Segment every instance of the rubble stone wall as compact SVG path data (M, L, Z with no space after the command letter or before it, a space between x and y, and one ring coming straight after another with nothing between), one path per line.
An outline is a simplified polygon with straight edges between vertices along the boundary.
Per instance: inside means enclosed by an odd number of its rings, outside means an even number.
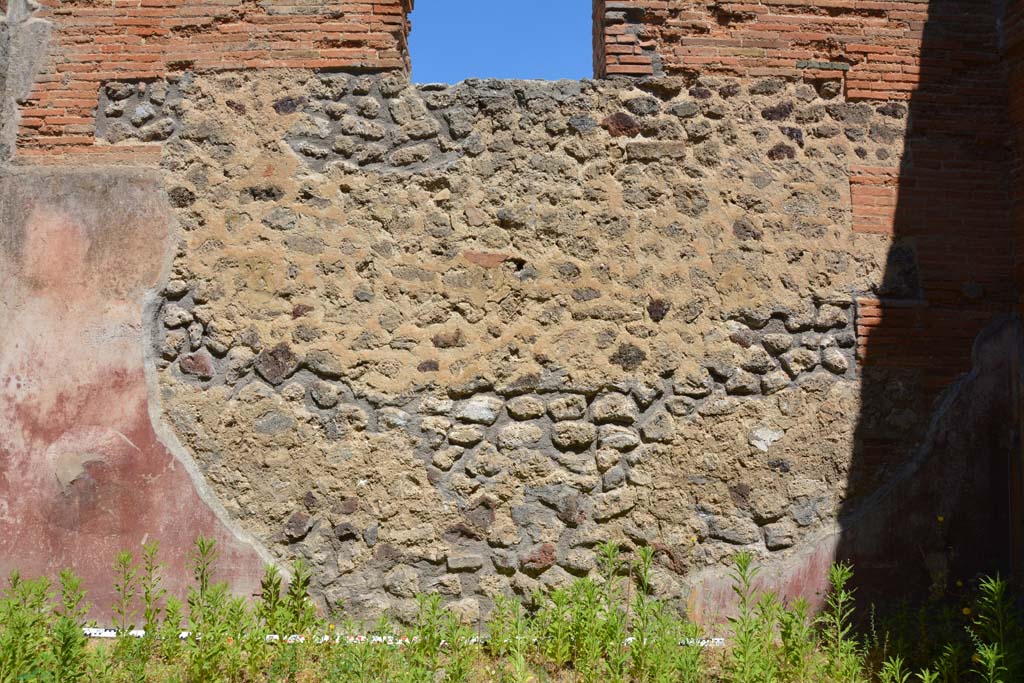
M282 558L305 557L317 567L317 588L328 600L372 613L389 608L408 615L417 590L440 590L476 613L495 595L562 583L593 568L595 543L607 539L659 546L663 594L682 599L688 571L725 562L741 547L779 556L831 525L842 503L859 403L855 350L856 297L879 288L889 239L852 231L848 166L865 156L880 164L899 160L906 108L845 102L834 89L772 79L656 80L642 83L473 81L450 87L407 85L403 80L291 71L199 77L167 85L182 98L162 164L183 237L154 327L164 413L231 514Z
M310 560L318 599L363 615L411 615L415 592L439 591L472 621L500 594L525 595L591 572L600 540L657 548L656 591L698 616L719 617L730 601L725 566L740 548L758 555L767 585L818 601L831 560L843 557L886 585L925 587L968 576L1002 552L1006 460L1019 442L1013 375L1020 346L1011 191L1010 107L1002 9L994 3L854 2L694 3L682 0L595 1L595 72L609 81L473 81L450 86L408 83L408 0L185 3L167 0L114 3L10 0L0 27L0 159L2 271L14 285L4 291L0 389L0 483L8 493L0 517L14 539L29 509L46 539L11 552L29 573L73 565L95 586L107 581L95 559L167 529L167 553L185 559L191 530L217 536L243 585L252 585L265 558ZM49 268L40 239L27 266L19 246L31 232L82 261L80 272ZM155 470L164 478L168 506L151 490ZM64 374L109 366L112 379ZM40 301L63 313L40 317Z
M94 140L99 91L107 81L156 80L167 74L198 70L261 69L271 67L293 67L379 71L408 71L407 37L412 0L337 0L333 1L223 0L138 0L134 2L105 3L88 0L40 0L13 0L12 9L38 5L35 20L51 22L55 36L48 48L44 67L22 109L18 133L22 150L48 156L81 154Z

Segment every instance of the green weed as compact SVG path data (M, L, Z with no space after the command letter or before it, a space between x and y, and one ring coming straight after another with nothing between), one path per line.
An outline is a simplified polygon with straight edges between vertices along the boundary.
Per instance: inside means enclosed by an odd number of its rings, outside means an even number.
M199 538L191 557L193 581L184 604L164 589L158 544L146 544L137 560L128 552L119 553L113 565L114 623L122 637L141 619L144 638L121 637L111 645L88 643L82 631L89 609L81 582L72 572L61 573L58 591L45 579L25 579L13 572L0 596L0 683L271 683L485 683L917 683L1009 683L1020 680L1024 638L1018 606L1009 583L998 576L985 578L960 598L967 606L952 606L933 598L923 605L889 610L880 622L872 608L866 633L857 632L852 567L840 563L831 568L824 610L815 617L805 600L783 605L773 592L758 589L758 569L751 554L739 553L732 572L737 608L727 627L728 649L710 652L699 645L702 629L682 617L657 596L657 556L653 548L640 547L627 557L614 542L597 546L598 571L563 588L534 596L528 605L500 595L479 634L449 611L440 595L418 595L418 611L409 629L399 628L385 616L369 628L338 613L331 625L321 618L309 594L313 576L307 564L295 562L288 581L277 568L267 567L259 593L251 602L231 594L226 583L216 580L217 548L211 539ZM370 639L355 638L369 629Z

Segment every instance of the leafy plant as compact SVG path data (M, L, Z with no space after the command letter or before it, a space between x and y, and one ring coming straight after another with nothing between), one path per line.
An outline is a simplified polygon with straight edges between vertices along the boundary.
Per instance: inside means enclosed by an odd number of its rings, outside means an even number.
M880 672L879 679L881 683L907 683L910 679L911 673L906 670L904 661L902 657L898 655L885 661Z
M316 624L316 609L310 598L309 589L311 578L311 572L308 564L300 559L293 564L293 578L289 584L282 606L283 614L282 624L287 635L309 635Z
M826 609L817 621L822 630L823 651L827 661L825 668L827 675L838 683L854 683L864 680L862 651L859 644L853 636L854 597L853 592L848 586L853 577L852 567L844 562L831 565L829 572L830 591L826 600Z
M265 569L261 584L261 591L256 606L256 616L269 633L280 633L283 613L282 592L283 581L280 572L276 566L268 565Z
M116 557L114 565L114 572L115 576L114 587L116 598L113 609L115 617L115 628L122 637L135 627L133 622L135 615L134 601L137 589L137 570L134 565L132 554L127 551L121 551Z
M805 599L797 599L789 609L782 610L779 615L779 632L781 648L782 667L781 676L784 680L794 683L803 683L815 680L817 676L818 659L817 652L819 645L816 632L809 616L809 605Z
M973 658L974 666L971 671L984 683L1004 683L1010 679L1006 679L1007 669L1003 664L1004 655L1000 646L995 643L979 643Z
M473 631L462 623L461 619L456 614L450 614L445 621L444 634L444 641L448 655L446 663L444 683L466 683L469 679L477 654L478 647L475 642L475 635Z
M166 661L175 661L182 650L181 627L183 617L181 601L171 595L166 601L163 612L163 619L157 630L160 656Z
M60 594L61 602L52 625L51 653L50 658L50 674L54 683L71 683L85 679L87 672L87 640L84 634L85 618L90 607L84 602L85 594L81 587L81 581L71 570L63 570L60 575Z
M147 640L154 641L159 624L159 618L163 608L162 603L166 595L166 591L162 586L161 566L158 561L159 549L159 541L153 541L143 546L143 565L139 583L143 602L143 627L145 631Z
M0 598L0 683L10 683L39 679L49 666L48 653L52 622L50 584L46 578L25 580L16 571L10 575L7 589Z
M997 576L983 579L969 608L934 602L901 607L877 626L873 609L866 637L854 630L855 603L849 565L834 565L824 611L813 619L807 602L798 600L785 608L774 593L757 590L758 570L750 553L738 554L732 573L738 609L730 621L729 650L711 658L700 644L701 629L681 617L655 594L655 550L641 547L627 563L614 542L598 545L598 571L565 587L531 597L532 613L519 601L499 595L487 624L485 644L435 595L419 595L414 625L404 631L384 617L370 630L370 639L356 637L366 628L342 614L333 615L338 624L324 625L309 594L313 576L307 564L296 562L288 583L277 569L268 566L254 604L230 593L226 584L215 580L217 549L212 539L198 538L191 558L193 578L185 606L163 589L157 544L145 545L137 566L129 553L119 553L114 564L115 625L122 637L110 645L89 645L82 631L89 609L81 582L72 572L62 572L56 593L45 578L26 580L14 572L0 598L0 683L107 683L304 683L313 679L339 683L474 683L485 680L503 683L707 683L709 658L718 660L719 683L1008 683L1019 680L1019 661L1024 645L1017 604L1009 583ZM140 615L147 634L142 638L124 637ZM189 635L179 638L184 621ZM284 640L267 639L271 632Z
M759 601L754 590L754 581L758 573L758 568L754 566L752 554L740 552L735 559L732 574L734 592L738 600L737 615L729 619L732 630L733 646L728 657L726 668L735 683L773 683L779 679L779 671L772 648L771 617L776 613L777 605L772 596L763 596Z
M228 593L226 584L213 582L213 572L217 557L215 542L212 538L198 537L192 558L194 585L189 588L187 603L190 634L185 641L186 659L185 666L186 678L193 683L214 683L225 680L224 671L228 634L227 622Z
M445 619L445 613L440 595L417 595L418 610L413 631L412 643L409 647L409 660L411 664L412 673L418 675L428 674L433 675L440 669L440 652L443 639L443 626Z
M1018 611L1009 593L1009 584L997 573L995 576L982 578L979 585L971 636L976 645L976 655L981 661L977 663L984 669L983 680L995 680L995 676L1004 676L1008 680L1018 680L1024 672L1024 644Z

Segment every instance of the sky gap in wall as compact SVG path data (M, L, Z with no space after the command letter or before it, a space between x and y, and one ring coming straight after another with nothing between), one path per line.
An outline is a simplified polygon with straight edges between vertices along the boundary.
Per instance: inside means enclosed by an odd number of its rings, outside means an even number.
M418 0L411 16L412 26L410 41L413 81L420 83L438 82L453 83L469 78L575 79L592 77L592 0L518 0L514 2L491 0Z

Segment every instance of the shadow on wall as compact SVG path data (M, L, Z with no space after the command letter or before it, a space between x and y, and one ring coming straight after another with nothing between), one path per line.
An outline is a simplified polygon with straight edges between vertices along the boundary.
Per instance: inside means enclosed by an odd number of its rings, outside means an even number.
M854 561L859 594L866 601L896 594L912 598L947 592L959 579L968 582L976 573L1010 570L1013 555L1010 493L1016 490L1018 447L1017 363L1021 355L1021 330L1014 309L1010 176L1012 156L1008 125L1006 69L1000 57L998 28L1003 8L991 0L939 0L929 3L929 16L923 31L919 86L909 103L909 125L902 162L888 171L879 160L867 159L854 164L851 180L856 231L891 233L893 240L880 289L858 302L858 323L863 395L837 558Z

